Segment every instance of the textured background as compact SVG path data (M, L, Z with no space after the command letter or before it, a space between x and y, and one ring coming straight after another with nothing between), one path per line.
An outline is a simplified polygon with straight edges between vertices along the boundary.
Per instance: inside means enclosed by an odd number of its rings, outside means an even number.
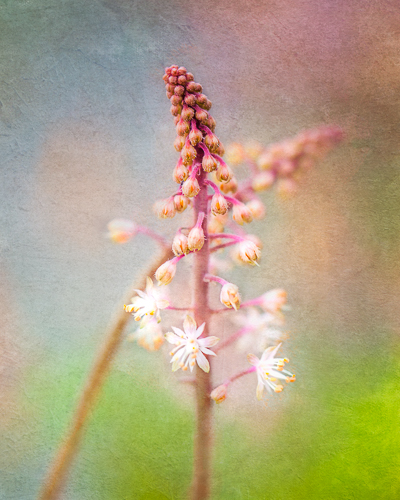
M66 423L109 317L124 291L156 248L142 237L123 247L112 246L103 235L109 219L126 216L171 235L178 221L156 221L151 209L154 201L175 189L170 174L178 156L172 147L174 129L162 78L165 65L184 64L212 101L219 136L223 142L257 140L265 145L319 124L336 123L346 131L346 142L307 175L296 198L283 203L272 194L264 197L268 210L267 220L253 224L252 231L261 235L264 245L262 268L242 269L233 275L246 299L273 287L286 287L292 309L288 319L291 334L286 348L299 381L265 406L255 401L255 379L238 383L230 398L217 409L214 499L395 499L399 497L399 384L398 380L400 199L399 184L400 8L397 1L300 0L217 2L72 0L0 1L0 129L1 169L0 384L0 499L33 499ZM63 499L184 499L191 471L192 398L189 390L178 387L162 353L149 354L125 342L91 424ZM226 374L236 370L229 356L221 361Z

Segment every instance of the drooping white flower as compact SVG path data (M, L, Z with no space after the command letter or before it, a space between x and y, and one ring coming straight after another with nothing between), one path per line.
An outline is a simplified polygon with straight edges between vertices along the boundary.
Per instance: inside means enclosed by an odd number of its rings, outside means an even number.
M246 309L246 314L244 313L236 315L232 318L238 325L247 330L247 333L239 338L237 342L237 348L241 351L249 349L252 347L260 351L264 351L267 346L274 342L284 340L287 335L275 326L282 326L282 317L271 314L272 313L260 312L256 307L250 307Z
M126 219L112 219L107 225L108 232L107 236L115 243L119 243L120 244L125 243L135 236L137 230L137 226L133 221Z
M132 298L132 303L128 305L124 305L124 311L134 314L135 321L139 321L143 319L142 323L142 327L144 326L149 318L153 316L159 321L161 320L160 314L160 310L169 306L168 300L160 297L158 292L155 288L152 279L147 276L145 292L139 290L135 290L138 296Z
M172 371L177 371L180 367L185 372L189 367L192 372L196 362L203 371L208 373L210 368L209 362L204 354L217 355L207 347L213 347L219 340L219 338L212 336L201 338L200 337L204 330L205 322L198 328L194 318L189 315L187 315L183 323L183 330L173 327L172 328L175 333L169 332L165 335L166 340L170 343L176 346L171 352Z
M261 400L263 395L264 387L270 391L279 392L283 391L283 386L276 383L278 379L280 380L284 380L289 383L295 381L295 376L284 368L285 363L289 362L289 360L285 358L275 358L275 355L281 345L279 343L278 346L273 346L266 349L260 359L253 354L248 354L248 362L256 368L258 381L256 393L257 399Z
M164 341L164 336L162 332L162 329L156 318L155 319L153 315L150 319L138 328L131 334L128 336L128 340L133 341L137 341L137 344L149 351L154 351L160 348Z
M222 304L229 308L233 308L237 311L240 307L241 299L238 288L235 284L226 282L222 287L220 294L220 300Z

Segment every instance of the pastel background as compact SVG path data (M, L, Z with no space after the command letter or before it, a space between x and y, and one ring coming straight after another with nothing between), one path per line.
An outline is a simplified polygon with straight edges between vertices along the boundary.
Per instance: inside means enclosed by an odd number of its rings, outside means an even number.
M399 467L400 386L399 382L400 194L400 7L397 1L302 0L215 2L135 0L0 0L0 163L1 167L0 288L0 499L9 500L33 499L65 428L106 326L123 293L157 248L141 236L125 246L114 246L104 237L108 220L126 216L172 236L178 220L158 221L151 210L154 201L173 192L172 170L178 156L172 145L175 135L162 77L166 65L182 64L192 72L212 102L218 135L223 142L258 140L265 145L321 124L337 124L345 130L347 140L306 176L296 197L284 202L271 193L263 197L269 214L264 221L253 223L252 232L258 233L264 242L262 268L240 269L232 274L246 299L278 286L287 289L289 300L287 354L298 381L265 404L255 401L255 380L250 376L234 386L228 399L216 408L216 443L213 499L261 499L290 500L397 499L400 494ZM164 351L151 354L131 343L124 342L89 427L62 498L66 500L101 499L185 499L191 473L193 414L191 391L176 382ZM227 352L220 370L230 374L248 364ZM183 285L188 268L183 267L174 290Z

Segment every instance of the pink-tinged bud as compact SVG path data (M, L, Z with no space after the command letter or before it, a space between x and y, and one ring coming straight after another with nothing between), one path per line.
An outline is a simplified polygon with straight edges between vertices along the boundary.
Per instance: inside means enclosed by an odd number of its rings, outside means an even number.
M187 71L186 77L188 81L193 81L194 79L194 75L192 73L188 72Z
M275 155L273 154L268 150L267 150L260 156L257 162L258 167L262 170L267 170L271 169L274 165L276 160Z
M172 218L174 217L176 212L173 198L171 197L163 200L160 200L156 203L154 207L155 211L159 218Z
M259 199L255 198L251 200L246 204L246 205L252 213L253 219L262 219L265 215L266 211L264 205Z
M189 174L188 168L182 163L181 157L174 169L173 174L174 181L180 184L188 178Z
M125 243L135 236L136 232L136 225L133 221L126 219L114 219L107 224L108 233L108 237L115 243L121 244Z
M220 164L216 171L216 178L217 178L219 182L225 183L230 181L233 175L233 173L229 166L224 163Z
M260 258L261 254L260 248L256 244L249 240L246 240L239 243L237 247L238 255L241 260L245 263L252 265L256 265L257 261Z
M172 105L170 109L170 111L173 116L176 116L181 113L182 109L182 106L180 105Z
M183 109L181 115L182 119L188 122L193 119L194 115L194 110L190 107L185 104L183 107Z
M213 234L217 233L221 233L224 231L225 225L228 221L228 219L227 214L223 215L217 214L219 215L211 215L208 220L208 232Z
M187 197L183 195L175 195L174 198L174 205L177 212L180 213L182 212L188 207L189 201Z
M181 119L181 115L178 115L174 117L174 125L176 126L179 122Z
M254 160L256 160L261 153L262 153L263 149L262 145L256 141L248 142L245 146L245 152L248 156Z
M200 227L194 226L189 233L188 238L188 246L190 250L199 250L203 247L205 239L204 232L202 228Z
M226 161L231 164L233 165L237 165L241 164L244 160L244 150L243 146L239 143L230 143L227 149L226 156Z
M210 395L211 399L212 399L218 404L222 402L226 399L227 395L227 387L224 383L213 390Z
M187 94L184 99L185 104L191 107L194 107L196 104L196 97L192 94Z
M169 79L169 83L175 85L177 84L177 77L175 76L170 76Z
M170 99L174 94L172 92L168 91L166 93L167 98Z
M202 160L202 167L205 172L211 172L217 169L218 165L218 163L215 158L214 158L209 154L205 153Z
M196 178L189 177L182 185L182 193L186 196L190 198L195 196L199 193L200 189L199 183L198 182Z
M155 274L155 276L158 282L158 286L162 285L166 285L170 283L174 277L176 272L176 264L175 259L171 259L166 262L160 266L157 270Z
M219 141L215 134L211 133L207 133L204 141L206 145L211 153L216 153L219 143Z
M189 250L188 245L188 239L184 234L180 233L179 233L177 234L176 234L173 240L172 246L172 250L176 257L183 254L187 254Z
M196 109L195 115L197 120L200 122L205 124L206 123L208 119L208 115L207 111L204 110L197 106Z
M220 300L222 304L229 308L233 308L236 310L238 310L240 306L241 300L238 287L231 283L227 283L222 286L220 296Z
M163 79L165 83L168 83L169 76L167 73L163 75Z
M192 128L189 134L189 139L192 145L195 146L201 142L203 138L202 132L198 129L196 128Z
M185 144L186 138L183 136L177 136L174 142L174 147L177 152L183 151L182 150Z
M179 85L174 88L174 94L180 96L182 96L185 92L185 88L181 85Z
M222 142L219 141L218 147L216 149L216 154L217 154L222 157L225 153L225 149L222 143Z
M190 165L193 161L196 156L197 155L196 150L190 143L189 139L187 139L184 146L181 151L181 155L183 163L186 165Z
M174 94L174 92L175 86L173 85L167 84L166 87L166 91L172 93L170 94Z
M182 97L174 94L170 99L171 104L175 106L177 106L181 104L182 102Z
M252 182L252 188L257 192L265 190L271 187L275 181L276 176L274 172L269 170L260 173L255 176Z
M187 82L187 80L185 75L182 75L178 77L178 84L183 85L185 85Z
M201 107L206 104L208 100L207 98L204 94L200 94L196 96L196 98L197 104Z
M185 67L181 66L180 66L177 71L177 74L180 75L185 75L187 73L187 69Z
M212 198L211 203L211 212L215 215L219 215L217 214L223 215L228 212L229 205L227 201L223 195L219 193L215 193Z
M210 115L209 114L207 122L204 124L213 132L214 132L216 127L216 122L214 118Z
M189 133L190 129L189 122L185 121L186 120L181 119L177 125L176 130L178 135L182 136L186 136Z
M273 289L263 294L260 298L260 306L266 311L274 314L280 311L287 301L287 292L283 289Z
M186 89L187 91L193 93L197 92L197 88L198 84L196 82L192 81L191 81L187 84Z
M296 169L296 162L293 161L288 159L284 159L279 163L278 170L278 175L284 177L291 176L289 175L293 174Z
M253 218L250 210L244 204L240 203L238 204L233 205L232 213L232 217L234 221L240 225L243 225L244 222L249 223L253 220Z
M238 183L236 177L233 176L227 183L224 183L220 184L219 189L225 194L230 193L234 193L237 191L238 187Z
M171 75L176 76L177 76L178 73L177 70L178 69L176 65L172 65L174 66L171 66Z

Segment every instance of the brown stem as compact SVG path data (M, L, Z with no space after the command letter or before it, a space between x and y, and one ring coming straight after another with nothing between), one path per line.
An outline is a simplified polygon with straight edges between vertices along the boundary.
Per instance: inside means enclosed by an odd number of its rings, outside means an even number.
M78 450L83 435L84 427L105 380L107 374L123 337L124 330L132 315L127 314L120 305L116 314L108 329L104 342L99 351L87 380L65 436L51 464L39 495L39 500L53 500L57 498L61 491L74 457ZM147 270L147 271L130 289L126 299L129 300L133 294L132 289L144 289L146 285L146 277L154 275L156 269L172 255L170 248L166 248Z
M197 366L196 371L196 431L194 439L194 468L191 491L191 500L205 500L210 498L211 464L212 444L212 402L210 395L212 384L210 373L206 373ZM194 283L193 302L195 319L198 326L205 322L204 336L208 336L210 316L211 316L208 304L208 283L204 281L204 275L208 273L209 253L207 226L207 219L203 226L205 237L205 243L200 251L194 253ZM208 213L208 206L207 187L204 182L206 175L202 170L199 180L201 190L194 200L195 222L200 212Z

